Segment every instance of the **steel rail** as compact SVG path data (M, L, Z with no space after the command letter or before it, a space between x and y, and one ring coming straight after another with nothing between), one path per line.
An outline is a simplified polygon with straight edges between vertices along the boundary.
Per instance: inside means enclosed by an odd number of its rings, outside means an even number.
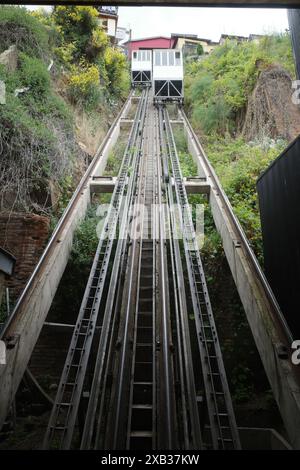
M224 191L214 170L205 153L203 148L188 119L184 111L180 108L179 112L182 117L184 123L187 127L198 150L204 164L208 175L211 179L223 204L223 209L226 213L235 231L237 240L241 242L241 247L253 271L256 275L257 282L258 282L268 300L272 311L274 320L279 322L280 328L286 342L286 346L289 348L293 341L293 336L285 319L278 303L268 282L256 257L252 249L241 225L233 211L232 207L228 198Z
M175 231L176 222L173 209L174 205L172 182L169 174L166 143L164 138L162 110L160 107L158 111L159 117L159 128L162 165L164 169L164 183L166 187L167 215L166 213L169 235L169 244L173 282L177 340L181 395L183 423L185 447L187 449L202 449L203 445L201 433L193 366L192 360L192 355L189 332L188 317L183 271L179 246Z
M82 178L61 217L44 251L19 298L11 314L3 326L0 332L0 339L4 339L11 334L9 330L12 325L17 319L23 305L28 299L35 286L35 281L39 273L44 267L47 260L54 248L58 242L66 224L72 213L81 194L101 157L102 153L114 130L121 118L127 106L133 95L133 91L131 91L125 103L115 119L88 168Z
M125 203L122 209L122 215L117 245L109 289L102 326L93 378L87 412L86 414L83 434L81 440L81 449L90 449L94 431L94 424L97 417L97 411L99 399L99 395L104 379L103 375L104 371L107 348L110 338L113 333L111 329L112 317L114 300L118 278L122 257L125 251L128 233L128 225L129 209L133 196L138 168L138 152L135 151L135 158L133 163L134 169L132 173L128 187L127 195ZM143 98L142 96L141 102L142 104ZM94 445L97 446L97 441Z
M221 351L213 315L198 247L187 196L184 185L172 129L167 110L163 109L163 114L165 126L165 132L172 171L174 177L176 198L179 206L179 211L186 261L194 311L200 357L210 424L210 431L213 449L240 449L239 438Z
M159 238L158 242L159 246L159 263L160 263L158 271L160 274L161 296L162 318L162 341L163 355L164 387L163 399L164 413L166 416L166 435L164 438L165 448L170 449L174 449L176 444L176 434L174 422L174 402L173 395L174 391L172 381L173 376L172 365L172 357L170 349L170 313L167 289L168 277L166 259L166 244L165 221L165 214L163 210L162 199L162 178L163 176L161 159L157 157L157 162L158 172L157 176L159 184L158 191L159 223ZM155 114L156 118L157 133L159 138L159 120L156 112Z
M119 386L116 392L116 399L114 415L114 421L112 441L112 448L114 449L118 448L119 444L118 440L119 438L122 407L123 390L125 371L125 364L128 353L128 341L130 318L131 303L130 302L130 295L129 295L126 302L124 318L125 318L124 330L124 334L122 338L122 343L120 361L120 365L118 373L118 380ZM145 103L141 120L141 142L138 150L140 155L140 151L143 140L144 124L146 116L146 112L148 99L148 88L145 92ZM128 279L129 292L131 292L132 282L133 282L134 264L134 256L132 256L130 261ZM134 238L132 243L131 250L133 254L137 244L136 238ZM134 227L136 227L136 219L134 219Z

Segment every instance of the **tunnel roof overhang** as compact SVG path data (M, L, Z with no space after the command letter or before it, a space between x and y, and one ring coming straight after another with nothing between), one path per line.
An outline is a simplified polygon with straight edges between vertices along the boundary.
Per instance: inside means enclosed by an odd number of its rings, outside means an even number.
M55 5L71 5L116 6L169 6L218 7L261 7L270 8L274 7L289 8L300 8L300 0L222 0L79 0L75 1L61 0L30 0L25 2L26 4ZM20 1L13 0L9 4L20 4Z

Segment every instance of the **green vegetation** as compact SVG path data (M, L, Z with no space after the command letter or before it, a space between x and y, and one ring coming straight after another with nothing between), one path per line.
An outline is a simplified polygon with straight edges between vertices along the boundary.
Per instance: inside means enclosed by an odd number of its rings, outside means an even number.
M64 207L80 175L75 173L84 170L84 157L76 142L76 135L74 111L87 114L88 119L96 121L99 128L99 114L114 107L127 95L129 87L129 76L126 58L119 50L110 44L107 36L97 23L98 12L94 7L56 6L51 13L41 9L31 13L23 7L7 6L0 6L0 53L15 43L17 47L17 67L15 71L0 64L0 80L4 81L6 88L6 103L0 107L0 138L1 152L4 157L0 162L0 185L1 209L10 209L43 213L50 213L53 208L52 195L54 190L55 207L58 212ZM47 68L53 59L51 71Z
M186 64L185 77L185 92L186 106L191 115L194 126L206 133L216 132L220 135L231 134L239 130L239 123L246 106L248 98L255 85L260 70L274 63L278 63L288 70L292 76L295 76L293 58L289 34L268 36L257 42L239 42L226 40L225 44L219 46L207 57L201 60Z
M98 243L98 239L96 229L99 218L96 214L97 208L97 204L91 204L84 219L79 225L75 232L74 237L71 254L68 264L62 278L56 295L50 310L50 315L53 320L64 318L64 321L68 321L72 322L77 317L86 285L92 263Z
M118 143L111 151L108 157L104 173L102 174L105 176L117 176L119 172L122 160L126 146L126 141L128 137L127 133L123 136L121 135Z
M0 6L0 7L0 38L1 50L5 50L13 44L20 50L31 56L37 56L40 58L46 58L49 52L49 40L47 32L43 25L29 14L25 7L18 7Z
M286 145L284 141L245 142L240 134L249 96L254 88L260 71L267 68L272 64L277 63L284 67L294 76L295 72L289 33L277 35L264 37L258 42L239 42L226 40L225 44L219 46L208 56L198 61L186 64L185 78L186 86L185 92L187 112L190 116L194 127L200 135L208 157L212 163L231 202L234 210L245 230L252 246L262 263L262 247L260 221L256 191L256 180L263 170L276 158Z
M183 177L193 176L197 176L197 166L194 161L188 150L187 142L184 133L183 128L179 127L173 129L173 132L179 159L181 165L181 169Z
M202 55L204 54L204 50L202 45L200 44L198 44L197 47L197 55L201 56Z
M279 141L272 146L264 147L258 143L251 145L244 142L242 138L233 139L229 138L222 138L218 139L212 136L206 139L206 150L210 160L221 181L223 187L233 207L234 211L243 227L252 246L261 263L263 263L263 257L262 242L260 220L256 187L256 181L259 176L279 154L284 148L286 144L284 141Z
M87 212L85 219L81 223L75 233L73 246L72 247L71 258L71 262L75 268L76 265L79 269L89 268L97 247L98 241L96 230L97 223L99 219L96 214L97 210L97 205L95 204L90 206Z
M58 32L56 43L54 50L55 56L65 69L67 73L69 84L69 95L73 102L77 103L89 110L97 107L102 96L106 98L122 99L127 96L129 88L129 77L127 59L119 49L110 45L108 37L98 24L98 12L95 7L85 6L55 6L51 18L53 23L52 27ZM46 15L43 11L35 14L42 17L43 22Z

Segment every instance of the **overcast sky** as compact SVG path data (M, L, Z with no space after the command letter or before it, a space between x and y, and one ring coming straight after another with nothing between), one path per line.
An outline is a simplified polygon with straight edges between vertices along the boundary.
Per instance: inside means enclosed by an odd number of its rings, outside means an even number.
M160 35L168 36L172 33L185 33L196 34L200 37L218 40L222 33L229 34L243 35L247 36L251 33L259 34L283 31L288 28L287 13L285 9L265 9L243 8L195 8L189 7L185 8L179 7L119 7L119 26L131 27L132 31L132 38L136 38Z
M222 33L248 36L251 33L261 34L265 33L280 32L288 28L287 13L285 9L265 9L243 8L225 8L159 7L119 7L119 26L130 28L132 29L132 38L139 38L159 35L170 36L171 33L183 33L196 34L200 37L206 38L214 40L218 40ZM38 8L36 6L31 6L30 9Z

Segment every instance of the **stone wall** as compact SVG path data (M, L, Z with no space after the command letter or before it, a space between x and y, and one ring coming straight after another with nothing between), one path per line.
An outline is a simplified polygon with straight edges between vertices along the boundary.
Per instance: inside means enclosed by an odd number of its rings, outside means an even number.
M48 217L33 214L15 213L0 213L0 245L15 256L16 260L15 272L12 278L7 281L7 285L10 289L10 294L12 299L16 299L20 294L34 269L42 253L48 239L49 233L49 227L50 221Z

